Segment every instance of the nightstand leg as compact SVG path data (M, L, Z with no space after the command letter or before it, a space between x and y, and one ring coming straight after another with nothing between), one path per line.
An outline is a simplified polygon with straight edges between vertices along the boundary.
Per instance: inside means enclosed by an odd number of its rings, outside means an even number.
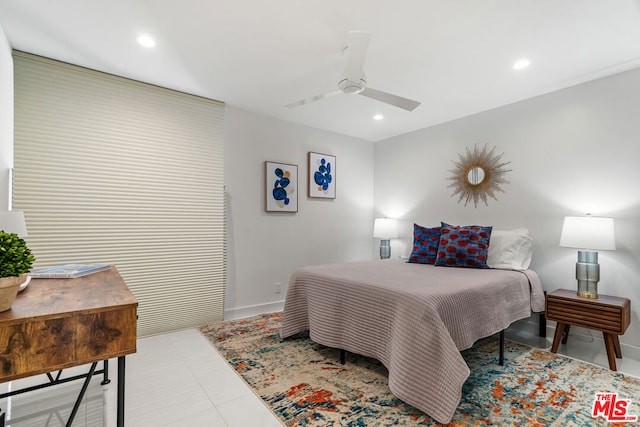
M619 336L617 335L613 335L613 340L615 352L616 357L621 359L622 357L621 349L619 341Z
M562 338L564 329L565 329L565 324L558 322L556 328L552 345L551 352L553 353L557 353L558 347Z
M563 333L562 344L567 344L570 328L571 325L569 324L565 324L564 327Z
M608 359L610 369L613 371L617 370L615 357L616 355L614 345L614 340L613 335L603 332Z

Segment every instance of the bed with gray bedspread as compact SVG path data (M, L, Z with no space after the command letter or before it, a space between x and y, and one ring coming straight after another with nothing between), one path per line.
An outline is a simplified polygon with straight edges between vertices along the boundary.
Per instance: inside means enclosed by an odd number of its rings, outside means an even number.
M408 263L402 260L372 261L303 267L291 276L284 309L281 336L285 338L309 329L310 338L317 343L374 358L382 362L389 371L389 388L394 395L442 423L450 421L460 401L462 386L471 372L459 352L472 346L478 339L492 335L506 328L513 322L544 310L544 294L538 275L531 270L522 271L444 267Z

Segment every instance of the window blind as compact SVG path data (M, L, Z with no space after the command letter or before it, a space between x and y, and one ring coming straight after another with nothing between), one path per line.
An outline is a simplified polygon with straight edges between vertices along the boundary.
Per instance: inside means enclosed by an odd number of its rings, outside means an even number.
M224 104L211 100L79 67L14 50L15 107L13 208L24 210L29 234L26 240L36 258L35 268L67 263L107 262L115 265L139 303L138 336L146 336L222 320L225 285L225 261L223 162L223 132Z

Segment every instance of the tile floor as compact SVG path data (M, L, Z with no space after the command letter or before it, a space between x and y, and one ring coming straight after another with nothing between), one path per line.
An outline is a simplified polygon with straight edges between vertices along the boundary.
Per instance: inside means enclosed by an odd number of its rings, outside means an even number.
M184 426L189 427L269 427L282 425L243 382L197 330L193 329L138 340L138 352L126 358L126 425L136 427ZM0 408L7 413L7 425L18 427L64 426L80 386L80 382L76 381L54 387L31 392L0 400ZM115 426L116 398L116 380L105 386L100 385L100 377L94 377L72 426L96 427ZM561 347L559 353L604 366L608 364L602 341L592 340L586 335L572 335L567 345ZM536 326L528 322L515 323L506 333L508 339L543 348L550 348L551 338L543 339L536 336ZM618 361L618 370L640 378L640 361L626 358ZM15 389L46 380L44 375L9 383L0 384L0 392L6 392L9 387ZM110 373L114 380L117 373L115 359L110 362ZM74 373L69 369L64 375Z
M126 357L125 421L127 426L141 427L181 426L188 427L272 427L283 426L201 334L195 329L188 330L139 339L136 353ZM81 380L31 392L0 400L0 408L7 413L6 426L25 427L56 427L65 425L81 386ZM110 361L111 384L104 386L100 385L102 376L94 377L73 423L73 427L110 427L116 425L116 382L117 368L115 359ZM6 392L9 386L16 389L46 381L46 375L34 377L0 385L0 392ZM64 376L87 371L88 367L65 370Z

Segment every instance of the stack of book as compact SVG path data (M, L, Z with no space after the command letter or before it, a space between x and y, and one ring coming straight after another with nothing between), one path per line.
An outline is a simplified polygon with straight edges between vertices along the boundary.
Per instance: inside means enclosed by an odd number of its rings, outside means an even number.
M110 269L110 264L67 264L44 268L33 270L28 274L33 278L76 278L84 276L106 270Z

